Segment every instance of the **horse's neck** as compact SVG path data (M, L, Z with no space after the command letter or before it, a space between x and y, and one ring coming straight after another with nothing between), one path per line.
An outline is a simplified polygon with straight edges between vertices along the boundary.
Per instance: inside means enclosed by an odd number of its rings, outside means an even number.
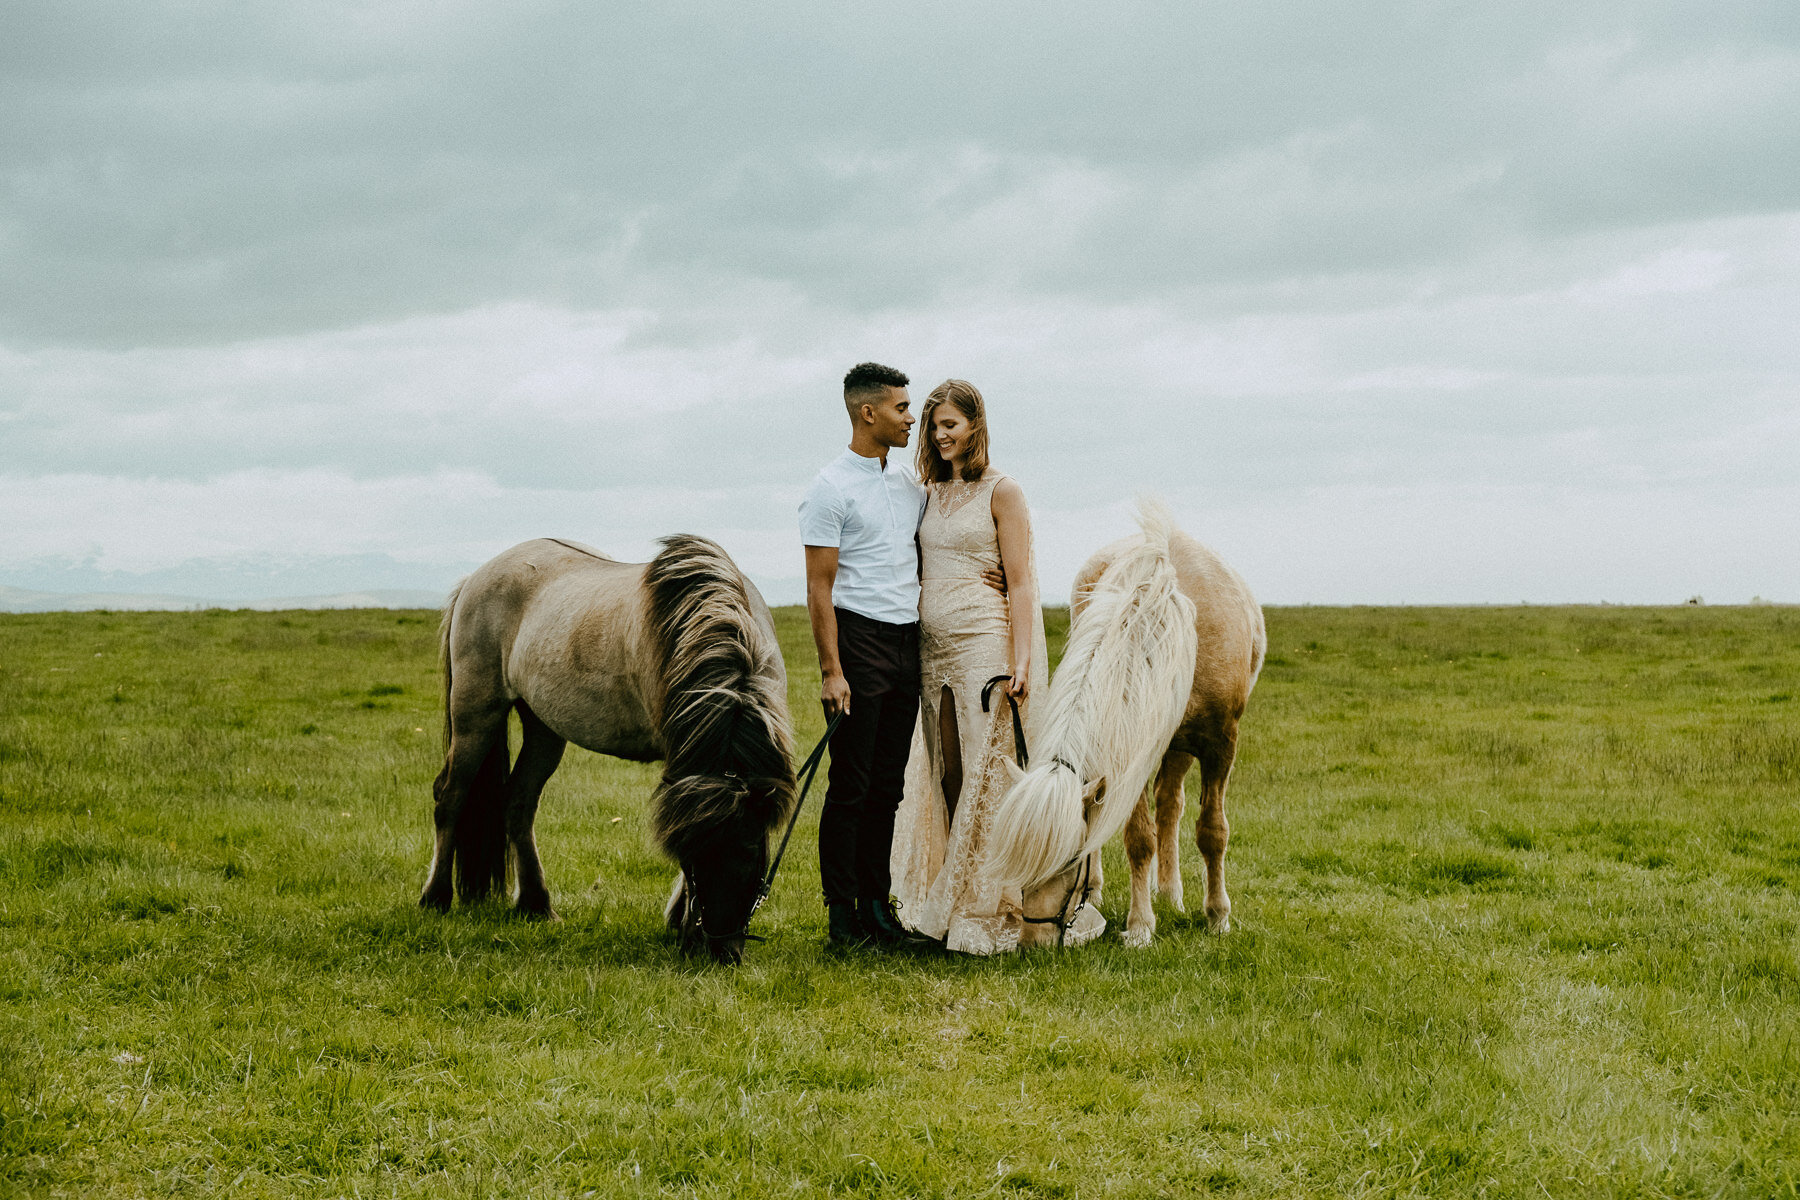
M1093 845L1112 835L1128 816L1183 716L1194 678L1196 642L1192 604L1180 595L1172 568L1140 553L1125 557L1102 580L1072 631L1068 652L1053 684L1045 724L1044 753L1064 757L1080 770L1090 784L1104 777L1107 789L1103 805L1090 818Z

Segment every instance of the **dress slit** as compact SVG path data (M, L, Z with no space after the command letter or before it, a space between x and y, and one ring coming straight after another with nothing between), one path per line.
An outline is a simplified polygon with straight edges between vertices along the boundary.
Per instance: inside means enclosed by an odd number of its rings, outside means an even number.
M940 782L938 798L945 808L946 820L953 824L956 810L961 803L968 784L967 764L972 760L964 734L964 727L957 692L951 683L945 681L939 688L936 721L938 733L937 740L939 759L937 777ZM949 707L947 711L957 750L957 784L956 795L952 796L941 786L948 773L948 760L942 749L945 730L946 701Z

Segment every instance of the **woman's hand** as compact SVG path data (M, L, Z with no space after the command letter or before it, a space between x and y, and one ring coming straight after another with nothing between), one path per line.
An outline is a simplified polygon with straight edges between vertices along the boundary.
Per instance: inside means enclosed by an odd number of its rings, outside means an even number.
M1028 695L1029 687L1029 664L1015 664L1011 669L1011 678L1007 689L1009 694L1016 699L1023 699Z

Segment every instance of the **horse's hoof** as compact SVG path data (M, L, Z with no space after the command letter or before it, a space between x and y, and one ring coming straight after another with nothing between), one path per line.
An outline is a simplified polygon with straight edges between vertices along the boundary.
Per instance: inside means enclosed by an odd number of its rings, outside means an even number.
M1128 948L1143 948L1150 945L1153 937L1153 930L1145 928L1143 929L1127 929L1121 932L1121 942Z
M555 922L561 919L555 912L547 896L541 899L525 900L521 899L515 906L516 915L527 920Z
M1229 907L1221 910L1208 910L1207 916L1209 928L1213 933L1224 934L1230 932L1230 912Z
M421 908L443 914L448 912L451 906L451 898L450 894L438 895L428 891L421 895L418 903Z

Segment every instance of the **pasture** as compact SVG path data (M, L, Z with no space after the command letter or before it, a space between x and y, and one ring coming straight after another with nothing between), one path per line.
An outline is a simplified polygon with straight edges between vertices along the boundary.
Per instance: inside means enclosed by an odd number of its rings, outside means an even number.
M440 743L434 613L346 612L0 616L0 1188L13 1195L449 1196L1796 1196L1800 1181L1800 609L1477 609L1270 609L1270 658L1246 716L1230 798L1232 934L1164 911L1156 943L985 961L825 955L813 843L816 790L743 967L730 971L680 959L658 926L671 868L648 847L643 807L655 770L572 751L546 792L537 831L561 924L526 924L497 909L418 912ZM814 658L801 610L778 610L802 750L819 735ZM1102 910L1122 925L1126 871L1115 845ZM1189 820L1184 863L1189 897L1201 896ZM1051 612L1053 654L1067 615Z

